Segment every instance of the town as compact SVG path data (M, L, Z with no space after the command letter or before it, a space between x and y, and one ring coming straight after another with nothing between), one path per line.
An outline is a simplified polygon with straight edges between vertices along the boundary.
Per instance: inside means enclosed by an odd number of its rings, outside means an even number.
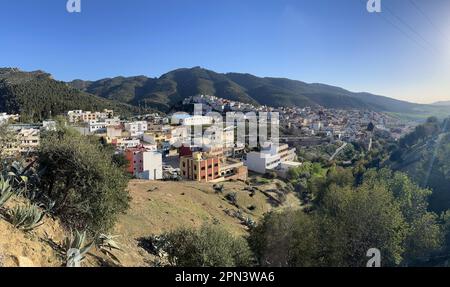
M384 113L371 111L328 109L321 107L300 107L278 108L253 105L206 95L200 95L183 100L182 109L189 110L193 105L201 107L202 114L191 115L179 112L168 115L156 113L136 116L126 119L115 114L113 110L93 111L73 110L66 113L63 121L84 135L98 136L101 141L114 147L116 153L124 156L128 162L127 171L135 178L145 180L185 180L214 183L231 180L246 180L250 173L261 174L274 173L277 177L285 178L289 170L303 164L297 157L301 149L326 143L337 143L341 146L332 157L336 156L347 143L360 142L367 150L371 148L373 132L383 133L395 140L412 130L414 123L406 123ZM56 120L47 120L40 123L20 123L20 115L9 115L3 112L0 116L0 123L8 123L8 129L16 135L17 139L4 149L4 153L10 155L32 155L39 146L41 132L56 129L57 124ZM240 139L236 123L226 126L216 125L211 113L222 115L229 113L243 113L275 114L279 117L278 121L271 123L271 129L281 130L277 138L272 130L272 139L259 135L259 143L251 146L249 136ZM204 131L209 127L213 127L214 132L200 135L200 141L196 136L196 130Z

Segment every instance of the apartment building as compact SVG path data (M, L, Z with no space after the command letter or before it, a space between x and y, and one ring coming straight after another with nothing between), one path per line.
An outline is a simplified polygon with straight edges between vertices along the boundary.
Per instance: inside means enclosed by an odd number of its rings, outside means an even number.
M93 134L96 133L106 133L107 131L107 123L105 122L90 121L88 124L89 133Z
M201 182L217 182L225 180L235 179L246 180L248 173L247 169L242 162L229 160L223 157L202 152L196 152L189 156L180 157L180 168L182 177L186 179Z
M266 173L267 171L276 169L281 163L289 161L294 161L296 157L295 148L291 148L286 144L278 146L273 144L257 152L254 151L247 154L245 163L249 170L262 174Z
M127 149L125 153L126 157L129 162L128 172L129 172L139 179L150 180L159 180L163 178L162 165L162 154L156 151L150 151L144 148L136 148L132 149Z
M112 145L113 145L122 150L124 150L137 147L141 145L141 143L139 139L127 138L116 138L111 141Z
M107 138L111 140L114 139L120 138L122 135L122 126L118 125L120 126L107 126L106 129Z
M17 136L17 140L18 146L12 148L15 150L20 152L21 153L25 153L32 152L36 151L39 146L40 142L40 130L38 129L23 129L18 132Z
M192 116L181 119L181 125L186 126L207 125L211 125L213 122L213 118L208 116L204 116L194 115L196 116Z
M74 123L81 122L88 123L92 121L97 121L102 119L106 119L113 118L114 114L114 112L115 111L106 109L101 112L95 112L79 110L68 111L67 115L70 123Z
M148 125L146 121L137 121L135 122L125 123L125 130L129 132L131 137L140 137L144 135L144 134L148 129Z

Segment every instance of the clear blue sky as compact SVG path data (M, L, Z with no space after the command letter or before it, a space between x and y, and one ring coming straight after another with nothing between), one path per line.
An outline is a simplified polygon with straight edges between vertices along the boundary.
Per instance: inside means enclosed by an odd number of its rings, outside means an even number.
M382 15L368 14L364 0L82 0L82 14L70 14L66 12L66 0L0 0L0 66L18 67L24 70L41 69L53 74L56 79L67 80L78 78L91 80L120 75L145 75L155 77L175 68L200 66L220 72L246 72L262 76L279 76L311 82L319 82L336 85L355 91L367 91L417 102L430 102L450 99L450 0L413 0L421 10L416 9L410 0L382 0L383 10Z

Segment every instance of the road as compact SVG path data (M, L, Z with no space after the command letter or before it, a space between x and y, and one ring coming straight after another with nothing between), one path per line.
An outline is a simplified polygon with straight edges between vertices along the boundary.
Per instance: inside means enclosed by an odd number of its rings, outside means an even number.
M329 161L335 160L334 159L347 145L347 144L345 141L344 144L336 150L334 154L330 157Z

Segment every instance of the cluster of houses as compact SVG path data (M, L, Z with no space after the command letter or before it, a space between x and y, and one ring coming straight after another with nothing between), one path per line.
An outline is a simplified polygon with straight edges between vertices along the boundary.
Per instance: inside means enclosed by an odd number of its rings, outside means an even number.
M27 154L35 152L39 146L40 142L40 133L45 130L51 130L56 129L56 122L52 120L48 120L38 124L14 124L8 125L9 130L15 135L15 140L8 142L8 145L1 148L4 154L14 155L15 154ZM14 115L15 116L11 117L18 121L19 117ZM0 125L7 122L0 122Z
M415 127L416 123L406 123L385 113L366 110L351 110L327 109L320 107L308 107L304 108L292 107L280 108L276 110L280 113L280 121L284 123L284 128L289 129L297 135L307 138L311 138L326 137L347 142L365 142L371 138L371 133L370 124L375 130L387 132L391 137L398 138L409 132Z
M156 114L143 116L135 120L122 120L111 110L96 112L78 110L67 112L67 118L69 123L83 135L96 135L115 147L117 153L122 153L129 162L128 171L137 178L148 180L175 179L183 179L202 182L218 182L226 180L246 180L250 171L262 174L272 171L277 171L281 176L285 174L287 168L301 164L295 162L296 154L295 150L287 145L281 146L268 142L257 151L246 148L245 144L236 142L235 127L218 128L206 136L202 134L198 139L194 137L196 127L202 128L211 126L215 120L211 117L199 115L175 114L169 117L161 117Z
M268 141L261 144L256 148L250 148L244 143L238 142L236 135L237 130L236 126L220 127L207 135L202 135L206 127L214 126L214 118L202 114L209 111L222 112L275 112L279 114L278 124L303 140L322 138L331 138L346 141L362 141L368 138L370 125L393 135L401 135L409 131L412 126L401 122L385 114L371 111L327 109L316 107L297 108L299 107L277 108L242 103L205 95L186 98L182 104L201 104L206 108L201 115L175 114L168 117L152 114L139 116L130 120L123 120L111 110L93 112L80 110L69 111L66 116L69 124L83 135L96 135L115 147L117 153L123 154L129 162L128 171L137 178L146 180L183 179L204 182L216 182L233 179L246 180L249 172L263 174L274 171L281 177L286 176L288 170L301 164L296 161L296 150L288 145ZM45 121L40 124L12 124L8 127L15 132L18 139L14 145L7 147L11 152L27 153L32 152L39 146L40 131L54 129L57 124L53 121ZM17 115L0 114L0 124L19 119ZM199 126L201 135L198 137Z

